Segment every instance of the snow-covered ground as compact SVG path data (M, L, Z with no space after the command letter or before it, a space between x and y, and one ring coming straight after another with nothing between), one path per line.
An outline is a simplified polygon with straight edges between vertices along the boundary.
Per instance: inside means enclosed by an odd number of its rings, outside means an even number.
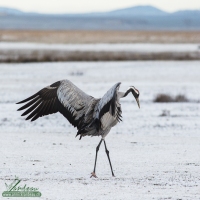
M78 62L56 63L18 64L0 64L0 183L1 193L6 189L5 182L10 184L16 175L28 186L37 187L42 194L41 199L63 200L70 199L178 199L200 199L200 91L200 61L176 62L147 62ZM121 90L125 90L128 86L133 85L140 90L141 109L138 109L135 101L131 95L122 100L123 121L111 130L106 139L116 177L112 177L104 148L102 145L98 157L96 172L99 179L90 178L94 163L95 149L101 137L84 137L80 141L75 137L76 131L60 113L44 117L34 122L25 121L16 110L20 106L15 103L31 95L45 86L62 79L69 79L90 95L100 98L114 83L122 81ZM187 103L152 103L153 98L160 92L173 95L184 94L191 100ZM161 117L164 110L168 112L169 116Z
M124 51L145 52L196 52L200 51L199 46L198 44L158 44L144 43L126 44L122 43L116 44L99 43L95 44L50 44L32 43L18 42L14 43L4 42L0 42L0 50L52 50L56 50L77 51Z

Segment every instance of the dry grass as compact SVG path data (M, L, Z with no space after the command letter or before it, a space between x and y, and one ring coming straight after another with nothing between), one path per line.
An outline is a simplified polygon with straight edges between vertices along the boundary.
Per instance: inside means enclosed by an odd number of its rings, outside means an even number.
M37 31L15 30L0 30L0 42L25 42L48 43L68 44L97 43L191 43L200 44L200 32L196 31L190 31L186 32L180 31L170 31L166 32L162 31ZM104 52L100 52L90 51L92 52L78 51L74 52L58 50L11 50L5 50L1 49L0 52L0 62L40 62L63 61L110 61L117 60L115 61L126 60L200 60L200 56L199 52L173 52L175 53L169 52L147 53L139 52Z
M200 43L200 31L188 31L182 32L184 31L37 31L15 30L0 30L0 42L27 42L50 43L70 43L74 44L81 43Z
M135 60L200 60L200 54L198 53L193 53L187 52L189 53L169 52L148 53L136 52L111 52L101 51L97 52L93 51L72 51L52 50L0 50L0 62L44 62L67 61L112 61Z
M163 103L178 102L187 102L189 101L186 96L185 96L181 94L177 95L178 96L173 97L167 94L158 94L153 101L159 103Z
M183 95L177 95L174 100L176 102L188 102L188 99Z

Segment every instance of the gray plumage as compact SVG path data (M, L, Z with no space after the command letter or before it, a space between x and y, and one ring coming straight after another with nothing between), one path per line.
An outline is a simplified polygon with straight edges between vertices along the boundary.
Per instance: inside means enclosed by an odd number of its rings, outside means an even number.
M68 80L62 80L44 88L35 94L28 98L22 101L18 102L18 104L27 103L18 109L18 111L26 109L22 116L27 115L26 121L30 119L33 121L43 116L59 112L65 117L66 117L71 124L78 129L77 136L80 135L80 139L84 136L101 136L105 144L105 136L110 132L111 128L121 121L122 114L120 102L120 98L127 96L131 92L136 99L139 107L139 91L135 87L131 86L125 93L119 92L120 82L111 87L101 99L98 99L88 95L81 90L70 81ZM96 158L95 160L95 167L96 165ZM92 175L96 177L95 173ZM100 147L101 141L99 145ZM113 170L112 173L114 175ZM106 149L106 143L105 146Z
M73 125L78 128L78 133L76 134L81 136L80 137L88 135L92 136L101 135L105 134L112 126L116 125L121 118L121 109L118 96L117 96L120 83L115 84L101 99L97 99L93 97L88 95L81 90L70 81L68 80L63 80L55 83L51 85L46 87L27 99L26 99L18 103L24 103L30 101L25 105L18 109L19 110L28 109L21 115L23 116L29 114L26 120L31 119L32 122L42 116L58 112L62 113L69 121Z

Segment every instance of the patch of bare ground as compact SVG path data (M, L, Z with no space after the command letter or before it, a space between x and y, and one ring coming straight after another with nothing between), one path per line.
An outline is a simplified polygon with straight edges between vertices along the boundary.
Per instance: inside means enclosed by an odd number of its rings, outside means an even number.
M186 96L181 94L177 95L174 97L168 94L158 94L153 101L159 103L163 103L178 102L187 102L189 101L187 97Z
M19 30L0 30L0 42L26 42L49 43L60 43L64 44L69 43L73 44L90 43L200 43L200 31L141 31L77 31L47 31L43 31L37 30L39 31Z

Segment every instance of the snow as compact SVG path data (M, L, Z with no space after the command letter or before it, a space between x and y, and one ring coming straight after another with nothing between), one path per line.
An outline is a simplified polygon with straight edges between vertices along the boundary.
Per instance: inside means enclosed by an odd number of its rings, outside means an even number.
M127 51L142 52L146 53L147 52L196 52L200 51L199 48L198 44L192 44L188 43L182 44L163 44L139 43L129 44L131 43L125 44L127 43L111 44L100 43L94 44L52 44L32 43L18 42L14 43L4 42L0 42L0 50L39 50L37 49L44 50L56 50L77 51Z
M175 199L189 199L194 200L200 198L200 125L199 121L200 113L200 68L200 61L177 62L147 61L145 62L82 62L11 64L0 64L0 153L0 187L2 192L6 189L5 182L10 184L16 175L28 186L38 187L42 195L41 199L61 200L66 199ZM140 92L140 110L131 94L122 101L123 122L114 127L106 138L107 145L116 177L112 178L103 143L99 152L96 171L98 179L89 177L93 169L95 154L95 149L101 137L85 137L79 141L75 136L77 131L59 114L49 115L31 123L20 116L21 112L16 111L19 106L15 103L33 94L45 86L62 79L69 79L84 91L93 96L100 97L117 82L123 82L119 90L123 91L133 84ZM184 94L191 100L187 103L152 103L153 98L161 92L173 95ZM170 112L169 116L161 117L164 109Z

